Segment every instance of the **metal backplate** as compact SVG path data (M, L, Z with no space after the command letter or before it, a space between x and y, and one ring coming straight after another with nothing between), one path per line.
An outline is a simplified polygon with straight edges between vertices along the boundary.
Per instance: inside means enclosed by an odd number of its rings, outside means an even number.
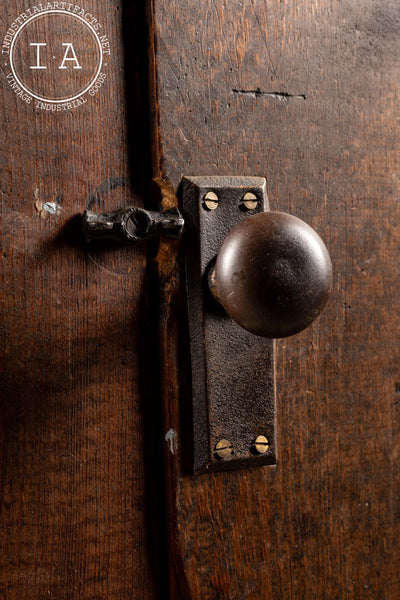
M247 332L233 321L213 297L208 287L208 278L224 238L237 222L253 214L269 210L265 179L253 177L184 177L181 188L185 228L185 244L187 295L191 357L193 408L193 467L195 472L276 464L274 354L274 342ZM269 447L265 453L258 453L254 444L257 436L266 436ZM252 210L247 210L243 203L244 195L249 192L257 197L257 206ZM206 207L205 196L212 191L218 198L217 206L213 211ZM218 453L215 448L221 440L226 440L232 448ZM229 455L222 458L218 454Z

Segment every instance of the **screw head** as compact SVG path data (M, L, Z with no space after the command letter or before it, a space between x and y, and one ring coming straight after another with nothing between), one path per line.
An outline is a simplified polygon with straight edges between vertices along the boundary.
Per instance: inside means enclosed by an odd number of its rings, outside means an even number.
M219 199L218 198L217 194L214 192L210 191L205 195L203 201L203 205L206 209L211 210L215 210L218 206Z
M214 451L216 456L221 459L229 457L232 453L233 450L232 445L228 440L222 439L221 440L217 442L216 446Z
M256 439L254 443L254 447L255 451L259 454L264 454L268 451L269 447L269 443L267 438L263 435L259 435Z
M243 205L247 210L253 210L257 207L258 203L258 201L257 197L254 193L250 192L247 192L242 199Z

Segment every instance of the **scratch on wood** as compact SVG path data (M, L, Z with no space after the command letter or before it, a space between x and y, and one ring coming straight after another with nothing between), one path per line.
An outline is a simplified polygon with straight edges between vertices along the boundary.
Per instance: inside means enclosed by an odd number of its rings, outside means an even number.
M261 22L257 12L256 9L255 5L254 0L251 0L251 2L255 18L266 50L268 55L268 57L270 64L271 70L274 76L277 77L277 72L273 62L266 35L266 31Z
M234 89L232 91L233 93L239 95L246 95L254 98L258 98L264 96L269 97L283 101L287 101L290 99L299 99L306 100L306 94L291 94L287 92L281 92L273 91L271 92L267 91L263 91L259 88L255 89L256 90Z

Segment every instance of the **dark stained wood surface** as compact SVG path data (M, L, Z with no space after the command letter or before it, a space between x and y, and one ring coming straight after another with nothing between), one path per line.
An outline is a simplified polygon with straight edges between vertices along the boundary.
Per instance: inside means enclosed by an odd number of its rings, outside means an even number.
M2 63L0 83L1 128L1 297L0 470L0 598L12 600L65 599L148 599L158 597L157 557L152 429L153 417L149 415L147 311L144 247L83 249L71 219L90 205L95 210L109 210L141 201L143 181L144 114L139 95L140 62L147 52L143 43L144 17L138 3L123 8L121 1L90 1L90 9L102 24L111 43L111 56L103 89L83 106L54 114L31 107L16 97L6 79L7 70ZM0 19L1 38L17 14L27 7L25 1L4 1ZM128 92L131 141L128 158L126 88ZM57 203L57 214L50 214L44 207L45 202Z
M278 437L278 467L191 477L182 466L189 452L181 410L189 400L187 385L187 353L181 352L184 286L171 252L163 246L158 259L164 301L161 305L161 346L164 353L163 381L165 432L176 431L175 445L166 442L171 598L319 600L354 599L398 600L400 593L400 470L399 384L400 320L398 306L400 235L398 105L400 66L398 59L400 7L396 0L358 2L257 0L232 2L154 0L156 80L152 90L159 98L154 130L158 153L155 165L176 187L182 175L267 175L271 208L294 213L316 229L328 245L334 264L334 289L324 315L305 332L277 343Z
M154 36L150 51L152 139L153 174L167 177L176 188L182 175L229 174L267 175L271 207L298 215L317 229L331 251L335 272L334 292L325 314L306 332L277 344L278 467L192 477L182 466L190 452L185 434L184 408L190 395L183 284L176 243L161 243L157 259L159 274L163 401L171 599L398 599L400 594L399 507L400 404L398 284L399 215L398 119L399 65L397 56L400 10L395 0L355 2L255 0L229 3L155 0L148 8ZM84 251L69 220L91 203L101 211L140 201L145 170L142 162L144 122L137 86L143 43L143 10L109 1L91 3L91 9L106 26L113 52L105 88L88 105L56 115L36 110L17 99L2 73L1 104L2 375L0 399L0 597L13 598L156 598L158 594L157 503L157 430L148 385L147 320L144 250L113 248ZM25 3L5 1L0 21L3 32ZM43 210L46 201L60 206L56 215Z

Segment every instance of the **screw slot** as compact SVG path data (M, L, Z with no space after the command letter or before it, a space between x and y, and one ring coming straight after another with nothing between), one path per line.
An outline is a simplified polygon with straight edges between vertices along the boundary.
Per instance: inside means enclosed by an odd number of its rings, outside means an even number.
M242 200L242 204L245 209L249 210L253 210L257 208L258 204L258 199L256 195L252 192L247 192L244 196Z
M211 191L204 196L203 203L203 207L208 210L215 210L218 206L219 199L216 193Z
M149 230L150 222L149 216L144 211L136 210L131 213L127 219L125 224L126 230L129 236L140 239L145 237Z
M255 439L253 447L257 454L265 454L269 449L269 443L268 439L264 436L260 435Z
M233 450L232 445L228 440L222 439L221 440L217 442L216 446L214 451L216 456L221 459L227 458L231 455Z

